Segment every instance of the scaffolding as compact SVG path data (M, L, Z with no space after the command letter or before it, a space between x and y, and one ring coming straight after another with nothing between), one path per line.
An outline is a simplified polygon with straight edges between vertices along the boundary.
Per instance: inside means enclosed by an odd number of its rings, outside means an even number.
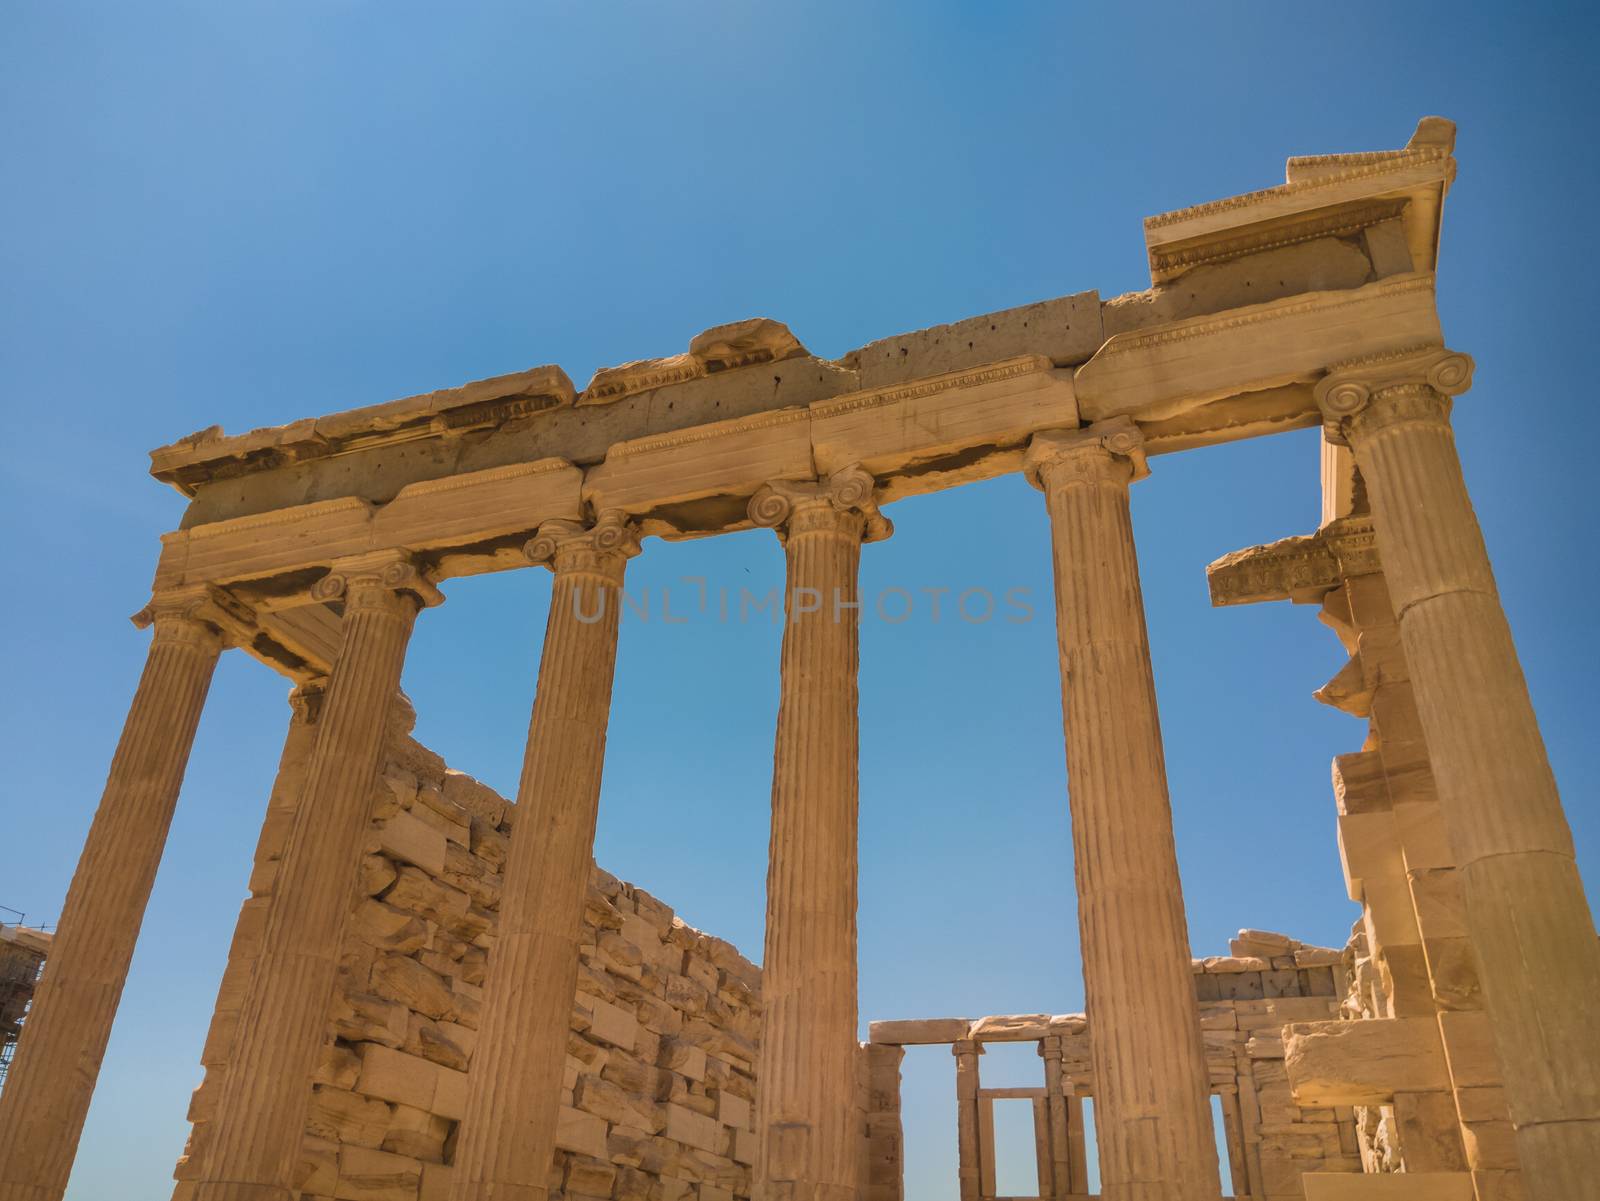
M17 913L18 921L15 925L0 924L0 1088L4 1087L7 1072L50 947L52 935L46 928L25 926L22 922L25 914Z

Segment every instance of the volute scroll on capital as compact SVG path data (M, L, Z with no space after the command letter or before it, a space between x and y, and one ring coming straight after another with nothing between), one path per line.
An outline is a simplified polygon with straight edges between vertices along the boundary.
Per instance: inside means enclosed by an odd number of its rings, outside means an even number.
M1117 416L1078 429L1046 430L1034 435L1024 456L1024 473L1031 484L1044 492L1052 485L1076 479L1100 479L1111 473L1127 472L1125 479L1130 483L1147 478L1149 471L1142 432L1129 416Z
M591 522L563 519L552 519L541 524L534 537L524 544L524 555L531 564L547 567L555 572L591 571L618 577L626 561L641 552L639 528L622 509L605 509Z
M831 472L826 478L810 481L775 480L763 485L752 497L747 508L749 518L755 526L774 529L782 543L793 533L807 532L806 526L814 521L820 530L835 525L842 514L858 515L861 521L861 541L867 543L884 540L893 533L893 523L881 513L876 497L876 480L857 463Z
M1314 397L1323 417L1325 435L1331 444L1349 446L1349 433L1354 425L1376 426L1405 420L1446 421L1450 410L1450 398L1469 390L1475 365L1470 355L1440 347L1423 347L1418 349L1332 365L1314 389Z
M312 599L323 602L343 600L347 613L351 607L382 606L401 596L412 597L422 609L443 603L444 597L412 555L404 551L386 550L335 560L327 574L315 582L310 589Z
M149 603L130 618L136 627L142 629L154 627L156 639L169 642L180 642L207 648L215 645L218 650L226 646L249 645L258 631L254 611L221 588L211 584L200 584L155 592Z

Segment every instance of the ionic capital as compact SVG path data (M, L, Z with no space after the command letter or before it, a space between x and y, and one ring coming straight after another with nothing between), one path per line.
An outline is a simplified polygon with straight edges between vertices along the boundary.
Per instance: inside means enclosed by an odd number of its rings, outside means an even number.
M1024 471L1029 482L1042 491L1076 480L1124 480L1131 483L1145 478L1149 473L1142 434L1135 422L1127 416L1118 416L1075 430L1047 430L1034 435L1024 456Z
M149 603L131 618L136 627L143 629L153 627L156 641L220 650L223 646L249 644L257 630L254 614L249 608L215 585L203 584L155 592Z
M824 479L813 481L771 481L757 491L749 503L747 513L756 526L774 529L782 543L797 534L817 532L841 533L856 532L862 542L882 541L893 533L893 523L881 514L876 498L874 477L856 464L835 471Z
M409 598L421 609L442 603L444 597L410 553L402 550L383 550L336 560L328 573L311 586L310 594L313 599L324 602L342 599L347 613L355 609L389 609Z
M524 553L530 563L547 567L558 575L576 572L597 574L620 584L626 561L640 552L640 537L638 528L621 509L606 509L592 523L563 519L553 519L540 524L535 537L524 544Z
M1325 434L1330 443L1348 446L1351 433L1369 432L1398 422L1419 421L1442 424L1448 419L1451 397L1463 393L1471 386L1474 364L1470 356L1441 347L1424 348L1332 365L1313 393L1322 415Z

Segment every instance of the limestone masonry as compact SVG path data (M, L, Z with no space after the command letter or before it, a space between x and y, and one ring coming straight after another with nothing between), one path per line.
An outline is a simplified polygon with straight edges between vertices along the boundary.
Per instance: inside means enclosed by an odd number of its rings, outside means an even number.
M782 322L760 317L704 330L681 353L604 368L580 391L557 365L228 437L215 426L152 452L152 473L190 498L180 528L162 536L151 599L134 620L151 631L149 654L54 938L5 927L0 945L21 968L0 1017L15 1052L0 1097L0 1201L61 1201L211 679L221 653L241 649L293 684L287 739L204 1052L173 1201L905 1201L900 1067L907 1044L952 1048L960 1201L996 1201L995 1103L1030 1105L1041 1198L1087 1201L1092 1163L1107 1201L1212 1201L1222 1195L1331 1201L1593 1201L1600 1179L1600 951L1568 828L1453 443L1452 403L1472 385L1472 358L1446 346L1434 298L1443 204L1455 174L1453 124L1427 117L1401 150L1290 158L1284 184L1146 219L1150 290L1106 300L1086 291L872 342L833 361L814 356ZM902 499L1018 471L1037 487L1049 518L1086 1013L872 1021L864 1044L857 1002L857 574ZM1332 765L1332 794L1349 898L1362 909L1345 949L1310 947L1280 933L1243 929L1225 957L1191 958L1128 494L1168 454L1305 427L1322 431L1319 528L1225 556L1207 569L1213 604L1311 603L1350 658L1316 698L1368 724ZM592 861L626 565L666 541L770 528L784 549L786 606L776 735L763 970ZM409 637L452 577L535 567L552 572L552 601L517 797L500 797L414 741L400 682ZM1034 1043L1042 1060L1036 1086L984 1087L981 1057L994 1042Z
M338 982L326 1012L318 1066L302 1087L309 1101L295 1182L302 1196L392 1201L448 1197L458 1125L465 1113L468 1065L479 1044L487 960L499 920L507 851L517 816L515 806L472 778L455 772L408 736L409 708L402 702L386 741L357 885L339 956ZM729 944L682 924L668 905L594 868L586 892L575 1005L570 1010L549 1187L571 1197L749 1197L755 1060L760 1027L759 972ZM176 1201L191 1197L214 1127L217 1100L307 767L313 726L297 720L284 754L203 1057L206 1075L191 1104L192 1134L177 1171Z

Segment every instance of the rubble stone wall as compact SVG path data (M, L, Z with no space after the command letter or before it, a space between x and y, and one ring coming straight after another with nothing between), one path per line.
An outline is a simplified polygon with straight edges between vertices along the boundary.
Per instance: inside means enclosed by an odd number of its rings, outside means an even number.
M1233 941L1230 956L1194 960L1196 988L1213 1090L1221 1096L1236 1195L1270 1199L1305 1197L1300 1175L1307 1172L1361 1172L1355 1115L1351 1108L1307 1108L1296 1105L1286 1071L1282 1029L1288 1023L1336 1018L1345 992L1346 972L1341 951L1307 945L1279 934L1246 929Z
M342 956L340 987L329 1014L328 1042L313 1080L300 1180L303 1201L444 1201L475 1037L514 805L410 738L410 707L401 704L374 802L374 818ZM551 1187L568 1199L603 1198L630 1201L725 1201L750 1195L754 1069L760 1020L759 971L729 943L691 929L658 899L595 868L592 877ZM191 1137L177 1168L174 1201L186 1201L200 1160L250 967L257 949L316 728L303 711L291 727L202 1058L206 1073L190 1104Z

